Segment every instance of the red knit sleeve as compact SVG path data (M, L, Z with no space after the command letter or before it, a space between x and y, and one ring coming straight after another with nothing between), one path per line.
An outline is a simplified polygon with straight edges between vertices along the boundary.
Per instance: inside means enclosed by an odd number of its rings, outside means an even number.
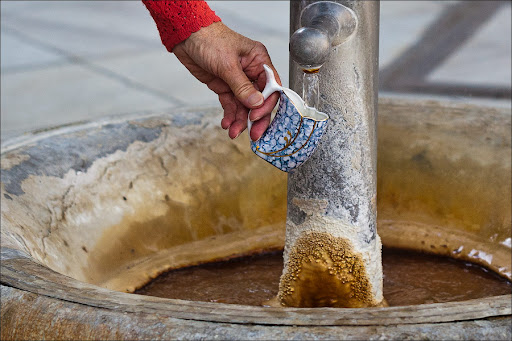
M149 11L155 22L159 31L162 42L169 52L179 43L187 39L193 33L199 31L201 28L222 20L210 8L205 1L184 1L142 0Z

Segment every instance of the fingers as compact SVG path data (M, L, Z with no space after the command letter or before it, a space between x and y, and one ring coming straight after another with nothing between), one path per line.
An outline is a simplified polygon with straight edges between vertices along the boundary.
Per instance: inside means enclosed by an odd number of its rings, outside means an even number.
M237 104L237 108L235 116L235 120L231 125L229 128L229 132L228 134L231 139L237 138L246 128L247 126L247 121L248 109L242 104L237 100L236 99Z
M221 122L221 127L224 129L229 129L234 122L236 121L239 102L237 101L228 85L220 78L216 78L207 84L208 88L218 94L219 101L221 105L224 110L224 116Z
M259 120L265 116L270 114L278 102L280 94L277 92L273 94L264 102L265 103L261 107L254 109L251 111L249 119L254 122Z
M224 129L229 129L228 136L233 139L237 137L246 129L247 125L247 121L248 109L236 99L232 93L225 93L219 95L219 100L224 110L224 116L221 122L221 127Z
M239 63L237 63L236 66L225 71L221 76L228 85L235 96L244 106L251 109L260 107L264 102L262 94L254 87L252 83L242 69Z
M221 122L221 127L224 129L229 129L235 120L236 120L237 104L234 97L232 93L224 93L219 95L219 101L224 111L224 116Z
M247 105L241 102L235 92L224 93L219 95L219 99L224 110L224 117L221 123L222 129L229 129L229 137L233 139L239 136L243 130L247 128L247 116L249 111ZM279 99L279 93L273 93L260 107L252 109L250 119L255 123L250 133L251 139L254 141L259 139L270 123L271 113ZM225 89L229 84L220 80L208 84L209 88L216 92L221 91L230 91ZM261 93L254 88L254 84L252 84L244 74L245 79L247 79L248 85L252 90L261 95ZM261 82L261 76L258 76L258 82Z
M250 137L252 141L256 141L259 140L262 135L268 127L270 123L271 116L270 114L265 116L259 120L254 122L253 123L250 133Z
M224 110L224 116L221 122L221 127L224 129L230 129L228 134L231 139L237 138L247 127L247 120L249 109L237 99L232 92L227 92L219 94L219 100ZM254 141L258 140L269 125L271 117L271 113L278 101L279 97L279 93L274 93L267 99L261 107L252 110L250 119L255 122L251 130L250 135L251 139ZM210 83L208 85L211 90L225 91L226 84L221 81L214 84ZM251 87L255 88L251 83Z

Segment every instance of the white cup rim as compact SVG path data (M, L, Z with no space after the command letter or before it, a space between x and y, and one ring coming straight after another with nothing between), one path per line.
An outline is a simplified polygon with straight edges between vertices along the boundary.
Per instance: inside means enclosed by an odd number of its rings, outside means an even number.
M283 87L281 91L285 94L292 103L300 115L304 118L308 118L313 120L319 122L325 121L329 119L328 115L320 111L315 108L307 106L297 93L292 90L288 88Z

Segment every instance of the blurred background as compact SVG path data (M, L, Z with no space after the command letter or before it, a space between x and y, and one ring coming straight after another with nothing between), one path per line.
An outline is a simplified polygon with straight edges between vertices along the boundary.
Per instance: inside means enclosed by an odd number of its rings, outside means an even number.
M186 106L219 106L216 95L195 79L161 43L157 28L141 1L2 1L0 5L1 15L1 137L3 141L27 131L119 114L157 111ZM380 94L408 96L446 96L462 101L492 102L509 107L511 98L511 1L387 1L381 2L380 37ZM265 44L285 86L288 82L289 1L208 1L209 5L222 18L224 23L240 33Z

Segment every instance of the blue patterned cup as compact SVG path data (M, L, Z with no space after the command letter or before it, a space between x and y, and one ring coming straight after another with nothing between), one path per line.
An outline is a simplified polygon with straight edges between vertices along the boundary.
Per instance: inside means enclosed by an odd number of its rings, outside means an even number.
M267 129L258 141L251 141L251 149L257 155L281 170L287 172L291 171L305 162L313 153L324 132L329 116L313 108L306 106L304 102L299 95L290 89L281 87L275 80L273 70L265 64L264 66L267 78L266 86L262 93L265 99L276 91L280 91L281 95L277 113ZM248 122L248 131L250 132L252 122Z

